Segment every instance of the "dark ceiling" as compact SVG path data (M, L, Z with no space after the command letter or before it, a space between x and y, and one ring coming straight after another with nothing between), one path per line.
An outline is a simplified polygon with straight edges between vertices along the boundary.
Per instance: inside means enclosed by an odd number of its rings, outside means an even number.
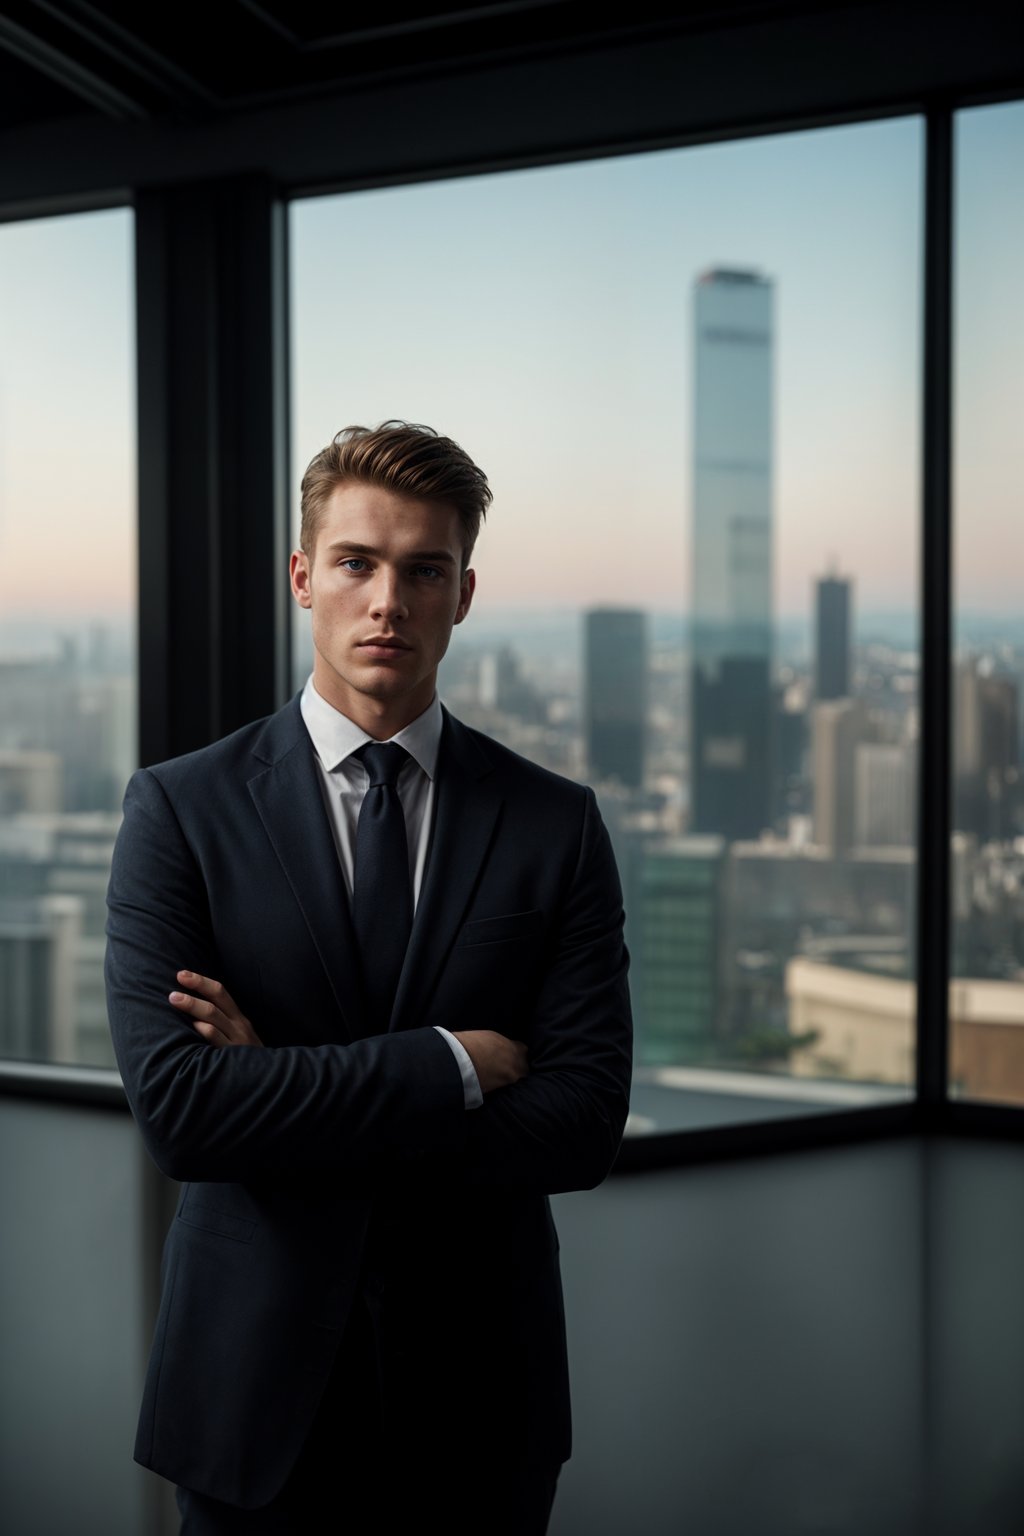
M743 26L775 19L846 9L842 0L633 0L627 8L591 0L367 0L358 6L311 0L213 0L203 8L171 3L141 4L136 0L5 0L0 15L0 131L76 117L192 124L228 118L250 109L344 90L374 80L466 68L481 61L542 54L578 46L605 47L661 29L673 34Z
M129 200L142 187L253 173L294 195L741 136L1008 99L1024 93L1024 3L1020 0L627 0L364 0L359 7L320 0L85 0L0 0L0 219Z

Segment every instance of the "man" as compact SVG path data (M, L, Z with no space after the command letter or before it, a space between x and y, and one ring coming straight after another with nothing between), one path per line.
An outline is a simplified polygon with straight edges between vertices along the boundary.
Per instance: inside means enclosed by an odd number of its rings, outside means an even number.
M111 1028L127 1094L150 1155L183 1189L164 1251L163 1292L139 1426L135 1458L177 1484L184 1532L387 1532L438 1528L455 1536L537 1536L546 1530L559 1468L571 1451L566 1346L555 1232L547 1195L597 1185L612 1167L628 1110L631 1033L619 880L592 791L539 768L455 720L436 699L436 669L474 597L471 550L491 495L484 475L457 444L425 428L391 421L376 429L348 428L313 460L302 482L302 545L290 558L293 597L311 612L315 668L301 695L276 714L204 749L132 776L109 888L107 981Z

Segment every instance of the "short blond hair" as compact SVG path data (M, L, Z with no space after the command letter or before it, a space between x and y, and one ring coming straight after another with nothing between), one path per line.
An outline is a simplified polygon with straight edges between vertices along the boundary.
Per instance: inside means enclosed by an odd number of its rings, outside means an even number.
M451 504L457 511L461 525L463 552L462 569L467 567L482 521L493 497L485 474L456 442L423 425L391 419L374 428L347 426L309 462L301 483L301 548L312 561L320 520L327 501L338 486L351 482L374 485L398 494Z

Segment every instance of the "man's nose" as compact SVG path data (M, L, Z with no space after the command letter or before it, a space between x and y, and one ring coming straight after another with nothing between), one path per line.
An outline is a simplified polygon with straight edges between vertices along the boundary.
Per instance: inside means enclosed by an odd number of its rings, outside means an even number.
M378 572L375 578L371 595L371 612L375 618L393 619L406 616L408 611L404 587L397 573L382 567Z

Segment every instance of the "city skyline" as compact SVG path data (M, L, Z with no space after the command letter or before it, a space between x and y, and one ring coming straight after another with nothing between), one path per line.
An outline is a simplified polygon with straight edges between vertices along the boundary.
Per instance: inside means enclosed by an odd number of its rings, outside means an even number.
M638 1073L714 1066L879 1085L910 1082L913 1059L913 903L916 817L916 656L883 646L853 644L850 697L818 703L813 690L817 654L791 669L783 703L791 749L769 823L753 836L725 825L695 833L681 625L652 634L641 610L591 608L583 617L575 653L530 651L500 632L446 660L442 692L457 715L549 769L594 784L622 875L634 974ZM0 660L0 1013L9 1019L0 1045L13 1056L109 1063L102 996L103 894L120 793L133 761L132 657L106 628L96 628L80 650L69 644L50 662ZM1024 1052L1003 1084L986 1064L986 1031L998 1028L1007 1007L1020 1013L1024 954L1019 942L1024 802L1020 778L1024 646L1001 674L991 654L958 666L952 862L955 985L969 977L970 1017L953 1031L955 1073L969 1091L1024 1097ZM763 764L764 777L779 782L782 764ZM632 722L622 735L619 703Z

